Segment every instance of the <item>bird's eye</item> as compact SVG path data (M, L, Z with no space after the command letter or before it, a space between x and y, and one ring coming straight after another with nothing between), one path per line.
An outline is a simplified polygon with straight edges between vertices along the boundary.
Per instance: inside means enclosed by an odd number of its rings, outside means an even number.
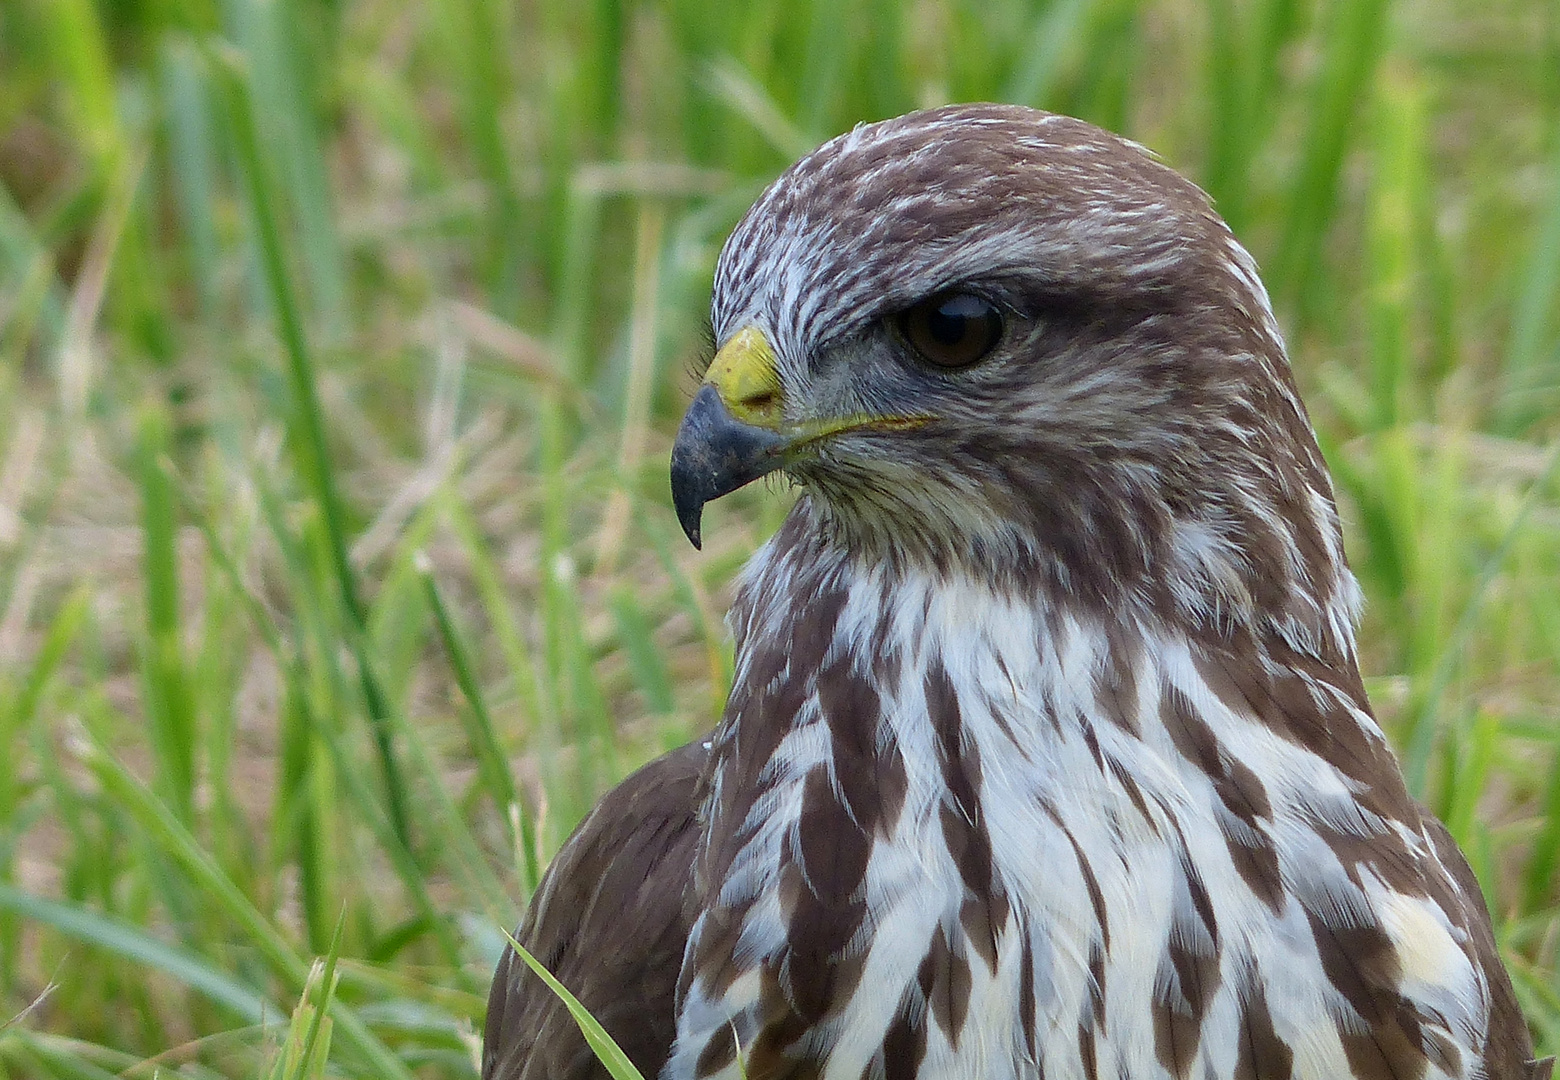
M897 317L898 328L910 345L929 363L942 368L958 368L970 365L986 356L1001 339L1004 319L998 309L987 300L971 293L954 291L935 295L911 307Z

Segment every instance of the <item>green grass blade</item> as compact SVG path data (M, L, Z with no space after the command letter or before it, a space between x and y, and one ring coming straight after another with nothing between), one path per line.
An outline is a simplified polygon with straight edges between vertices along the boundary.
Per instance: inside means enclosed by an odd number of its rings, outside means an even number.
M1331 0L1326 11L1322 64L1313 83L1307 130L1301 141L1302 157L1290 198L1277 253L1267 269L1271 290L1278 297L1302 303L1314 279L1323 239L1334 215L1340 173L1355 129L1355 121L1381 53L1390 6L1387 0Z
M1534 234L1524 273L1517 284L1519 292L1503 364L1506 383L1498 417L1501 430L1511 434L1551 412L1560 380L1560 343L1557 339L1555 312L1560 298L1560 139L1557 148L1548 169L1549 196L1542 218Z
M296 711L296 723L284 729L284 741L289 731L304 743L299 753L313 755L315 740L327 752L333 786L339 786L355 820L366 825L395 870L425 926L430 928L442 951L453 963L458 962L459 948L444 918L436 912L425 875L361 782L360 774L333 729L313 716L302 657L282 637L262 603L246 589L240 571L204 516L195 511L193 515L204 534L213 560L249 613L251 623L277 662L284 679L286 716ZM323 868L308 869L327 855L310 837L299 837L299 860L306 890L311 875L320 880L325 876ZM299 774L294 786L305 788L314 782L307 775L324 764L293 765ZM287 821L312 821L312 810L305 806ZM323 887L319 896L306 900L310 908L323 905ZM284 744L282 765L288 765L288 750Z
M1093 7L1093 0L1053 0L1034 19L1027 48L1020 52L1026 59L1013 75L1002 94L1002 100L1042 107L1050 103L1069 50L1077 47L1081 32Z
M798 97L803 104L799 125L809 143L815 143L828 134L829 116L842 96L841 91L853 43L849 28L855 20L860 0L814 0L809 6L809 24L798 77Z
M393 717L394 728L406 747L411 760L420 774L420 786L427 809L423 818L425 829L457 873L464 887L463 894L469 901L492 913L507 911L511 902L487 858L483 854L470 826L450 794L446 772L429 749L422 733L397 712Z
M188 880L233 920L278 976L301 988L308 969L283 937L238 889L170 809L94 738L81 752L82 759L121 808L141 825L146 836L186 874Z
M1419 107L1414 88L1403 79L1383 78L1375 109L1374 172L1367 224L1371 340L1370 363L1374 393L1374 427L1393 427L1410 413L1412 316L1416 254L1414 220L1415 188L1423 168L1419 145L1420 132Z
M281 218L282 198L297 220L294 240L308 286L307 298L323 330L332 338L342 337L347 329L346 275L314 104L315 96L305 76L309 49L295 5L279 0L233 0L224 5L233 39L242 50L245 63L244 86L251 129L268 151L266 159L275 169L264 178L256 177L239 131L240 170L247 184L262 182L267 185L267 212Z
M364 648L369 629L347 547L345 518L329 457L312 359L286 263L275 203L252 117L253 104L239 70L221 56L229 116L247 187L265 275L288 362L289 379L294 399L294 419L299 429L296 442L305 477L323 518L341 599L352 626L351 643L383 775L391 822L403 845L412 850L409 819L404 799L404 787L392 740L388 702L372 671Z
M505 933L509 944L516 954L563 1003L578 1026L591 1050L615 1080L644 1080L643 1076L612 1038L570 991L549 972L545 967L511 936Z
M425 598L435 621L435 625L468 708L462 712L472 753L478 764L479 774L496 808L502 811L519 799L509 772L506 758L498 744L484 695L477 681L468 652L437 587L430 562L420 552L414 559L417 572L423 583Z
M4 185L0 185L0 294L7 298L0 301L0 343L20 350L37 331L41 333L41 349L50 355L57 355L65 323L66 297L47 250L40 242L32 226Z
M79 585L68 595L51 620L49 629L40 646L12 709L13 724L17 730L32 725L45 691L69 649L81 633L89 611L90 595L87 585Z
M160 58L160 90L168 118L168 159L180 226L186 236L190 278L199 298L202 316L208 322L215 318L218 300L219 246L214 217L216 210L216 166L218 155L204 65L200 54L189 41L171 35L164 40Z
M652 637L653 630L633 589L625 585L613 589L607 602L616 626L618 641L626 653L638 687L652 713L667 715L674 710L673 682L663 654Z
M536 257L535 230L527 230L503 124L510 80L504 45L505 6L490 0L441 0L435 5L447 57L461 92L461 115L468 142L490 199L489 227L482 232L489 304L506 319L518 315L525 256Z
M344 909L337 921L326 957L311 970L311 977L300 999L298 1011L308 1017L308 1028L290 1074L291 1080L300 1080L307 1075L323 1076L329 1048L331 1025L328 1015L331 1000L336 988L336 972L345 920ZM289 1050L295 1041L289 1036Z
M184 822L193 821L197 761L201 739L193 707L183 651L177 542L178 522L174 507L175 500L164 464L169 445L169 421L162 407L150 402L143 406L140 421L139 450L142 496L143 571L147 617L145 675L150 732L164 795Z
M402 845L389 820L383 815L381 807L370 797L359 776L360 771L350 757L335 732L324 726L316 728L328 752L333 769L331 776L347 797L346 803L366 826L394 868L423 924L429 931L448 963L459 964L459 944L450 930L447 918L440 912L429 890L429 879L407 849Z
M1407 789L1418 798L1423 796L1436 739L1439 734L1442 700L1495 582L1520 538L1529 516L1560 472L1560 440L1548 451L1545 464L1538 477L1528 488L1494 550L1486 557L1458 620L1447 636L1418 700L1419 704L1409 718L1403 737L1402 766Z
M739 64L727 57L712 62L705 70L703 82L709 93L734 113L744 119L783 160L794 159L808 152L816 143L786 113L761 84Z
M72 939L121 956L161 972L222 1005L249 1022L258 1023L280 1016L279 1008L262 993L214 966L203 955L156 939L133 925L74 905L34 895L0 883L0 909L49 926Z
M1209 54L1207 66L1209 89L1208 159L1204 174L1204 186L1214 200L1219 211L1237 235L1243 234L1247 215L1247 177L1250 129L1248 122L1251 90L1244 65L1246 60L1233 0L1209 0L1207 7L1209 22Z
M23 1070L21 1075L31 1077L48 1077L63 1080L119 1080L119 1074L103 1068L74 1052L74 1048L61 1045L57 1041L34 1036L26 1031L15 1036L21 1045L14 1048L0 1043L0 1052L10 1058L16 1050L15 1058Z
M682 540L680 536L673 537L656 516L646 513L639 517L639 527L650 540L661 566L671 578L675 597L684 611L692 621L704 647L710 674L711 690L711 716L719 716L734 678L734 660L730 641L720 620L712 615L702 587L685 572L672 553L673 545Z
M300 991L308 978L308 967L292 947L227 876L175 815L94 738L83 748L82 759L116 803L132 816L162 853L179 866L193 886L201 891L243 930L245 939L267 962L277 976ZM354 1014L338 1005L333 1016L349 1042L383 1076L411 1080L411 1073Z
M114 86L114 73L98 14L90 0L50 0L44 22L49 28L54 57L62 72L75 114L75 122L84 142L101 165L108 162L123 150Z

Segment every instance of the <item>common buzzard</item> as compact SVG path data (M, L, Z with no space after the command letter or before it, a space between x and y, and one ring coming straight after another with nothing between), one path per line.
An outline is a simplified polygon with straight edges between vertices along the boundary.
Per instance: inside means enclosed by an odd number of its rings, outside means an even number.
M798 162L764 193L727 240L715 274L712 323L720 348L685 418L672 454L673 500L695 544L703 503L779 469L802 488L793 512L745 570L731 614L738 666L727 709L713 736L648 765L601 801L553 863L517 935L594 1011L646 1075L672 1080L1040 1080L1419 1080L1541 1077L1474 878L1443 826L1411 799L1362 687L1353 632L1361 595L1345 561L1331 487L1255 265L1198 189L1134 144L1077 120L1004 105L940 108L854 129ZM509 954L493 984L482 1071L488 1080L564 1080L604 1075L557 1001Z

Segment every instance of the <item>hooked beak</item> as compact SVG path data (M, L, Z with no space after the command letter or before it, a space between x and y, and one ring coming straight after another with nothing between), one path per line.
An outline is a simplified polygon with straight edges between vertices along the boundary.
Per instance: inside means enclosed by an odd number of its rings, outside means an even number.
M740 330L721 348L682 421L671 454L671 486L674 504L681 526L695 548L701 547L701 518L703 505L778 469L784 462L784 453L794 440L782 432L784 402L772 350L762 332L751 326Z
M786 403L772 347L759 329L750 325L735 333L719 351L682 421L671 454L671 486L674 505L683 530L696 549L701 546L701 516L704 505L778 469L834 437L852 432L905 430L922 426L936 418L926 414L890 415L865 413L790 422L785 419Z

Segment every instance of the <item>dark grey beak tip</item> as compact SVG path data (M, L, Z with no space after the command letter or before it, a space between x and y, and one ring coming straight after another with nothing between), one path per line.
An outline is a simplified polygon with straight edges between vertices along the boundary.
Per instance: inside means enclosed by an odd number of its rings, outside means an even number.
M704 505L780 467L784 437L775 432L738 421L730 415L715 388L707 385L699 390L682 420L671 454L670 474L673 502L681 526L696 550L701 548L701 518Z
M680 525L695 550L702 550L701 529L703 502L686 503L674 497L674 504Z

